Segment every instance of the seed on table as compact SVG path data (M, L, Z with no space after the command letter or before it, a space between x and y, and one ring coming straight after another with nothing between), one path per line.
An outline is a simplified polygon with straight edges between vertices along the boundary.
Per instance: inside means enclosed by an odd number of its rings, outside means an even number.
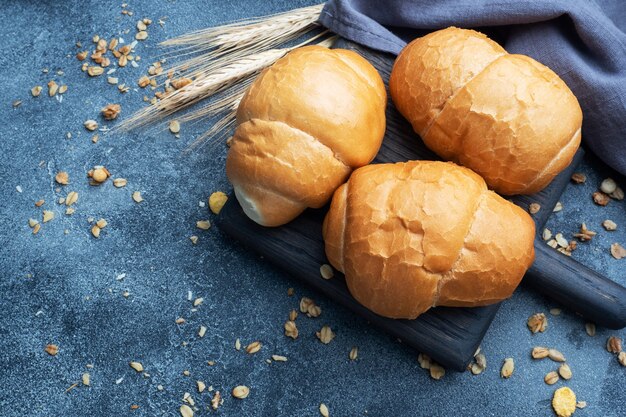
M241 385L235 387L232 392L232 396L238 399L244 399L248 396L250 391L248 387L246 386Z
M87 130L92 131L96 130L98 128L98 124L95 120L89 119L84 122L84 126Z
M88 172L88 176L94 181L97 183L102 183L106 181L110 175L110 173L105 167L101 166L97 166Z
M572 173L571 179L574 183L579 184L585 183L586 179L586 175L582 173L574 173L573 175Z
M285 362L289 359L287 357L280 355L274 355L276 354L272 355L272 360L279 362Z
M445 369L440 365L434 362L432 362L429 369L431 378L432 378L436 380L440 380L444 375L445 377Z
M193 409L187 405L181 405L180 409L179 410L182 417L193 417L194 415Z
M291 338L295 340L298 336L299 333L295 322L290 320L285 323L284 327L285 333L286 336Z
M41 200L36 201L34 205L37 207L41 207L45 202L45 200L43 199L39 199Z
M501 377L504 378L510 378L514 371L514 362L513 358L506 358L503 365L501 369Z
M603 227L608 231L613 231L617 229L617 224L611 220L606 219L602 224Z
M320 331L316 332L316 334L317 338L322 342L320 343L326 344L330 343L335 337L335 334L334 334L329 326L326 325L322 327Z
M572 372L569 366L565 363L564 363L559 367L558 372L559 374L563 379L568 380L572 378Z
M239 338L237 338L235 342L235 349L239 351L241 348L241 343Z
M616 259L621 259L625 257L626 257L626 249L623 247L618 243L613 243L610 248L611 255Z
M53 211L45 210L43 212L43 222L45 223L54 219L55 215Z
M421 353L419 353L418 356L418 361L422 369L430 369L431 364L431 360L429 356L425 354Z
M581 409L585 408L587 405L586 401L578 401L576 404L576 408Z
M69 177L68 173L64 171L59 171L55 176L55 180L58 184L65 185L69 184Z
M543 230L542 237L543 240L546 241L550 240L552 237L552 232L548 229L547 228Z
M563 354L559 351L555 349L549 349L548 356L551 360L558 362L565 362L565 358Z
M323 403L321 403L319 407L320 414L324 417L329 417L329 411L327 406Z
M56 356L59 350L59 349L58 345L54 344L49 344L44 348L45 352L52 356Z
M129 366L132 368L137 372L142 372L144 369L143 365L140 362L132 361L130 363L129 361Z
M622 343L621 338L614 336L610 336L607 341L607 343L606 347L607 351L611 353L615 353L619 354L622 350Z
M142 196L140 191L134 191L132 195L132 199L137 203L141 203L144 200ZM197 241L197 238L196 239Z
M188 239L190 239L193 245L197 244L198 240L198 236L193 235Z
M198 381L200 380L196 381L197 385L197 389L199 393L202 393L206 388L206 384L202 381Z
M203 337L205 336L207 329L207 327L205 326L200 326L199 333L198 331L198 336L202 338Z
M586 332L589 336L595 336L596 332L596 326L594 323L590 323L590 322L585 324L585 328Z
M203 230L207 230L209 229L211 225L209 220L202 220L196 222L196 227Z
M112 120L116 119L121 111L121 106L118 104L108 104L103 108L101 109L101 113L103 117L107 120Z
M127 180L123 178L117 178L113 180L113 183L116 188L118 188L125 187L127 184Z
M250 343L245 349L248 354L252 354L256 353L261 350L262 344L262 343L258 341L257 341Z
M57 83L55 81L51 81L47 83L48 89L48 93L50 97L55 96L57 93L59 87Z
M353 361L357 359L358 355L358 346L357 348L356 346L352 348L349 353L349 359Z
M545 332L547 325L547 319L544 313L537 313L531 316L530 316L527 322L527 325L530 331L534 334L538 332Z
M171 133L176 134L180 132L180 123L176 120L171 120L169 124L169 129Z
M557 372L555 371L550 371L544 378L544 382L549 385L552 385L559 381L559 376Z

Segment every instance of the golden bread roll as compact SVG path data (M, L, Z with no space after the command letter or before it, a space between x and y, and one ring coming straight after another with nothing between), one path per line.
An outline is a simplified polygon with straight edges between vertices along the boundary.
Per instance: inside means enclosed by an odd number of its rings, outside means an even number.
M385 130L386 93L382 79L374 67L358 54L347 50L309 46L296 49L262 72L246 92L237 110L237 126L226 161L226 172L238 200L248 217L263 226L278 226L291 221L308 207L318 208L327 203L335 189L345 181L354 168L368 164L378 152Z
M483 179L471 170L448 162L413 161L404 163L371 165L355 170L348 182L336 190L323 227L326 254L331 264L344 274L351 294L364 306L385 317L413 319L434 306L484 306L510 297L534 259L534 222L526 212L488 189Z
M411 123L426 145L444 159L454 161L470 168L482 176L491 189L506 195L536 193L548 185L554 177L569 165L580 144L581 136L582 112L576 98L564 82L550 69L527 56L509 54L500 46L479 32L451 27L418 38L405 47L396 60L390 78L390 93L397 108Z

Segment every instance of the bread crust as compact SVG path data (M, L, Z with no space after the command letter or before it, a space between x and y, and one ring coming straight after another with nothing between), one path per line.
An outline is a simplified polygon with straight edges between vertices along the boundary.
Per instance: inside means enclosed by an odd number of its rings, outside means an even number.
M226 161L226 173L246 214L256 222L266 226L276 226L289 222L308 207L321 207L328 201L337 187L345 181L352 169L368 164L375 156L381 144L385 129L386 92L383 82L375 68L359 55L351 51L310 46L296 49L262 72L246 92L237 110L237 126Z
M354 171L348 182L336 191L323 226L326 254L332 265L344 273L349 290L356 299L374 312L387 317L413 319L434 306L480 306L493 303L509 297L534 259L534 223L526 212L488 189L483 179L471 170L447 162L413 161L404 163L371 165Z
M443 158L467 166L483 176L489 187L502 194L533 194L546 187L554 177L569 165L580 144L582 112L576 98L563 81L551 69L526 56L509 54L480 32L455 28L447 28L414 40L401 52L394 66L390 79L390 93L397 108L411 123L426 145Z

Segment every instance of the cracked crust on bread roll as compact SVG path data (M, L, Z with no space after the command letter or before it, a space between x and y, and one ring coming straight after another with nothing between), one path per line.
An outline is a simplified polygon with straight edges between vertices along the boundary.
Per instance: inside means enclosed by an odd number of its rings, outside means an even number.
M490 188L504 195L536 193L547 186L555 176L569 165L581 142L582 111L576 98L564 82L552 70L527 56L510 54L483 34L475 31L451 27L428 34L413 41L402 50L393 67L389 84L393 102L402 115L409 120L426 145L444 159L453 161L470 168L482 176Z
M404 163L371 165L355 170L348 182L336 190L323 227L326 254L331 264L344 274L351 294L363 305L384 317L413 319L434 306L484 306L510 297L534 259L535 224L527 212L488 189L483 179L472 171L449 162L412 161Z
M226 160L226 174L233 186L236 197L249 218L263 226L279 226L292 220L308 207L319 208L328 202L336 188L346 180L353 169L366 165L374 158L380 147L385 129L386 91L382 80L376 69L357 53L346 50L309 46L296 49L262 72L244 95L237 112L237 125Z

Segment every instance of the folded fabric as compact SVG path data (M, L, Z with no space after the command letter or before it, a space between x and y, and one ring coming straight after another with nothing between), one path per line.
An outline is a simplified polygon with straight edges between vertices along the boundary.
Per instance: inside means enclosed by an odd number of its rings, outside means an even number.
M381 51L398 54L408 41L431 31L451 26L476 29L485 32L503 45L508 52L528 55L551 68L564 80L576 95L583 110L583 143L607 164L626 176L626 0L538 0L331 0L326 3L320 18L322 24L343 37Z

